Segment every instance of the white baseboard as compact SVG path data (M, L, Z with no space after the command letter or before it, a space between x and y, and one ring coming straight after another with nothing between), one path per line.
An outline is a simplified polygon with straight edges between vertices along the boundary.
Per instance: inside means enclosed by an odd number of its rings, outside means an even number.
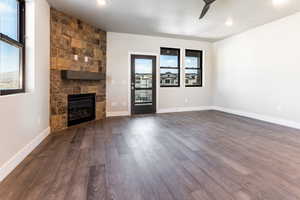
M222 107L217 106L213 106L212 109L215 110L220 111L237 115L246 117L263 121L276 124L293 128L300 129L300 123L283 119L273 117L259 114L247 112L242 111L238 110L230 109Z
M178 107L174 108L160 109L156 112L159 113L166 113L181 112L199 111L210 110L212 110L212 107L210 106L200 106L198 107Z
M124 111L120 112L107 112L106 115L108 117L125 116L129 116L131 114L127 111Z
M17 153L8 161L2 166L0 168L0 182L4 180L4 178L8 176L26 157L50 134L50 127L49 127L44 130L29 143Z

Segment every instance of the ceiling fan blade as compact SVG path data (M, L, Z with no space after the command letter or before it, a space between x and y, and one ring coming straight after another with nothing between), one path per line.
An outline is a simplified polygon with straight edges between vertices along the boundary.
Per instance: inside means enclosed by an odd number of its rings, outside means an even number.
M217 0L202 0L206 3L204 4L211 4Z
M205 4L205 5L199 18L200 19L202 19L206 14L210 7L210 4Z

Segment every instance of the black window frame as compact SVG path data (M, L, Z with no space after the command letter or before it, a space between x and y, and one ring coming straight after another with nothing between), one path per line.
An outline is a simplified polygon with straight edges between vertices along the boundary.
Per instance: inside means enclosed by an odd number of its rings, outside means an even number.
M186 67L185 65L184 70L184 78L186 82L186 70L199 70L201 74L200 73L201 78L201 82L200 84L192 85L187 85L185 81L185 87L191 88L192 87L203 87L203 52L202 50L186 49L185 50L185 60L186 58L186 57L190 57L188 56L187 55L187 51L193 52L200 53L200 62L198 67L196 68ZM185 61L186 62L184 59L184 65L186 64Z
M160 69L178 69L178 84L176 85L162 85L160 81L160 85L161 88L165 88L180 87L180 83L181 79L180 80L181 70L180 72L181 64L181 49L179 48L162 47L161 47L160 50L160 56L164 55L163 53L162 55L162 50L171 50L171 51L173 50L178 51L178 64L177 68L171 67L161 66L161 63L160 65ZM161 72L160 74L160 79L161 81Z
M21 86L19 89L0 89L0 96L14 94L20 93L24 93L25 91L25 1L23 0L15 0L19 3L18 6L18 40L16 40L0 32L0 41L12 46L16 47L20 49L19 64L20 75L19 79Z

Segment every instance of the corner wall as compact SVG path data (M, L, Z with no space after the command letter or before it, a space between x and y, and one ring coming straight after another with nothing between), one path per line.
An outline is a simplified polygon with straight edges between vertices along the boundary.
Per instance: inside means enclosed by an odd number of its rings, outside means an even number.
M50 42L50 9L46 0L34 0L26 2L27 15L26 20L28 41L26 45L26 93L6 96L0 96L0 125L1 129L0 136L0 181L6 176L49 134L49 84Z
M299 58L300 30L300 13L284 18L221 41L214 44L214 104L217 108L222 110L252 117L298 128L300 128L300 94L298 90L300 83L300 62Z

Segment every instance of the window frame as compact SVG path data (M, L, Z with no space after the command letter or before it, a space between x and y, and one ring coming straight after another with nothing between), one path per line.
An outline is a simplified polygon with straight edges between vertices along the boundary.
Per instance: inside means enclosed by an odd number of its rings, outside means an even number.
M181 83L180 85L181 78L180 80L181 70L180 71L181 66L181 49L179 48L162 47L161 47L160 50L160 56L162 56L161 51L162 53L162 49L169 50L174 50L178 51L179 55L178 56L178 64L177 68L171 67L169 67L161 66L161 63L160 65L160 69L178 69L178 84L176 85L162 85L160 81L159 80L160 84L160 87L163 88L170 88L174 87L176 88L180 87ZM159 71L160 79L161 81L161 74Z
M16 40L0 32L0 41L14 47L19 48L20 52L19 61L19 70L20 74L19 79L21 86L19 89L0 89L0 96L8 95L12 94L23 93L25 92L25 30L26 32L25 25L25 1L23 0L15 0L19 3L18 12L18 40Z
M203 56L204 58L203 54L203 50L187 49L185 49L185 54L184 65L184 83L186 88L201 87L203 87ZM185 66L186 64L186 60L185 62L186 57L190 57L188 56L187 55L187 51L195 52L199 53L200 51L200 66L196 67L198 68L193 68L187 67ZM186 70L200 70L201 82L200 84L192 85L187 85L186 82Z

